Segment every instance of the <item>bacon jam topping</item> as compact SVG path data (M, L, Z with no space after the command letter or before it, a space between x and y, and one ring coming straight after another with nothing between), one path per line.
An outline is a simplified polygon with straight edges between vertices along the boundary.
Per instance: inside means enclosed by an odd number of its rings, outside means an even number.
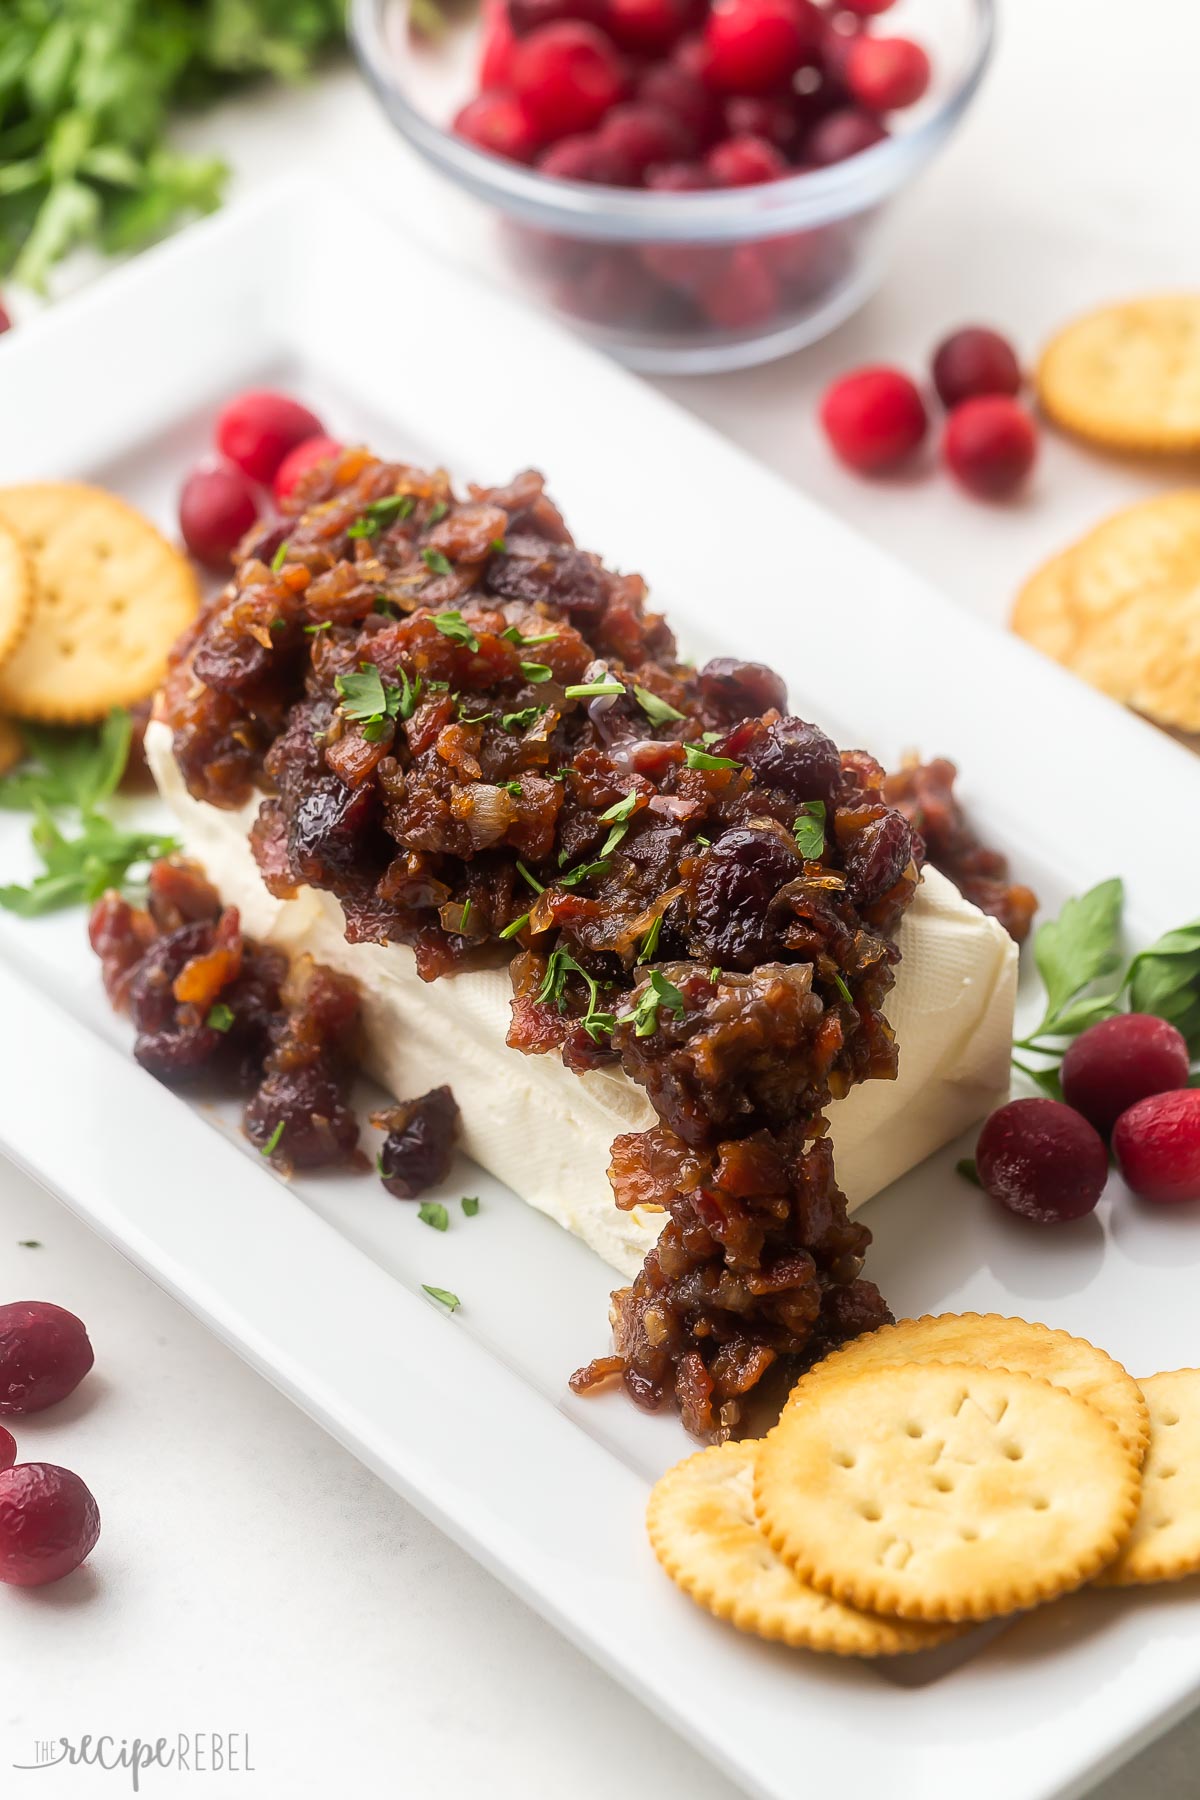
M745 1397L777 1359L803 1359L888 1317L877 1290L859 1274L870 1233L847 1218L826 1135L825 1107L861 1080L895 1077L898 1056L883 1009L898 959L894 935L919 879L921 838L883 796L883 770L864 752L841 753L819 728L787 713L785 686L768 667L721 657L692 669L636 575L617 575L575 545L536 472L457 498L445 475L382 462L356 449L304 479L283 528L250 536L235 578L178 648L162 702L181 772L195 798L233 808L262 792L251 843L268 889L284 898L306 883L338 896L350 941L411 944L424 980L508 959L514 988L509 1044L582 1070L618 1064L648 1092L660 1123L616 1142L610 1173L618 1206L659 1205L670 1216L637 1281L614 1297L616 1352L574 1377L579 1390L615 1374L646 1407L673 1396L694 1433L721 1438L743 1426Z

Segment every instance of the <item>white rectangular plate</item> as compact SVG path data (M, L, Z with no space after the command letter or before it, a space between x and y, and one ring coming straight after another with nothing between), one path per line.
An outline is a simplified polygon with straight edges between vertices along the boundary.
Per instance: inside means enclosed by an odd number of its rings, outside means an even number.
M1025 1620L938 1679L789 1653L737 1636L697 1611L659 1573L640 1522L649 1481L689 1447L676 1421L641 1416L620 1396L573 1400L566 1375L605 1344L608 1273L584 1248L466 1164L445 1194L481 1193L481 1215L438 1235L367 1177L281 1183L237 1137L231 1116L185 1104L132 1064L127 1027L108 1013L78 912L28 924L0 914L0 1144L546 1616L753 1792L779 1800L803 1791L1023 1800L1077 1793L1200 1694L1200 1598L1195 1591L1078 1597ZM294 188L195 228L0 343L0 481L79 475L115 486L172 530L179 474L205 444L216 402L249 381L274 381L310 398L338 433L489 481L541 465L580 542L648 575L687 652L719 647L770 660L789 677L795 709L890 760L908 746L955 756L973 813L1050 907L1103 876L1126 875L1130 932L1141 941L1197 911L1200 768L1183 751L1009 639L981 626L682 412L550 326L391 235L346 197ZM877 1240L868 1265L898 1312L970 1308L1015 1311L1090 1336L1140 1373L1199 1361L1195 1315L1200 1220L1137 1210L1115 1181L1096 1218L1055 1233L1002 1217L952 1172L959 1149L934 1158L868 1208ZM0 819L2 878L27 872L26 821ZM426 1282L456 1290L463 1309L449 1318L421 1295Z

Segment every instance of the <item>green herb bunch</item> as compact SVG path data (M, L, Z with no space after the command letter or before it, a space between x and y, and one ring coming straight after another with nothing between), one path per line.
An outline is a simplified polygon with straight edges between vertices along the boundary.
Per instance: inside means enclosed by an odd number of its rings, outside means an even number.
M220 203L228 169L219 158L186 156L169 147L164 134L172 108L207 104L256 75L293 81L303 75L324 45L341 35L345 0L5 0L0 7L0 270L41 291L55 262L78 243L93 243L109 253L135 248L161 234L185 216L210 211Z

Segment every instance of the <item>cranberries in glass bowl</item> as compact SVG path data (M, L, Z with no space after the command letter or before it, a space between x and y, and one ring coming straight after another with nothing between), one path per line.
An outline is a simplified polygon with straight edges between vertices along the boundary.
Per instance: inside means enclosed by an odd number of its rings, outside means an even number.
M362 68L397 132L458 189L446 195L464 258L529 294L626 365L651 373L707 373L765 362L820 338L862 305L881 279L903 195L949 138L979 85L991 51L995 0L899 0L880 14L798 0L799 35L779 16L782 0L746 0L729 20L730 0L490 0L467 20L457 12L434 38L413 29L410 17L422 0L350 0L351 37ZM906 103L874 115L849 92L851 80L863 95L898 95ZM919 46L927 60L886 50L897 40ZM685 126L678 144L662 131L664 114ZM514 43L504 41L516 4L518 30ZM869 38L886 48L862 51Z

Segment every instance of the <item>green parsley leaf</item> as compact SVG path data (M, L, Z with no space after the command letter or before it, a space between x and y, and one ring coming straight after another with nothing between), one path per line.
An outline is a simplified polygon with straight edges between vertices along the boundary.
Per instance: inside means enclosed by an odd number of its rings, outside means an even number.
M448 1290L422 1283L422 1290L434 1300L446 1308L452 1313L459 1309L461 1302L455 1294Z
M663 914L659 914L654 919L642 943L637 959L637 964L643 964L652 960L657 949L662 927Z
M792 828L800 855L808 861L819 861L824 854L825 842L826 804L819 800L804 802Z
M433 614L433 623L440 633L455 642L462 644L472 652L477 652L479 648L478 638L458 610L448 610ZM443 574L450 572L448 563L446 568L438 571Z
M611 806L598 816L601 823L612 822L612 827L600 851L600 862L605 863L623 840L629 828L629 823L639 797L635 789L622 800Z
M40 1249L44 1247L42 1241L38 1240L18 1240L18 1247L36 1249Z
M701 743L707 748L727 734L720 730L710 729L701 733Z
M696 745L688 744L684 746L686 766L692 769L709 770L734 770L742 768L742 764L732 759L712 755Z
M713 964L708 973L709 982L714 986L718 984L721 978L722 972L721 968Z
M283 567L287 559L289 548L288 540L284 539L279 545L271 561L270 567L273 572L279 572Z
M1182 1032L1194 1056L1200 1054L1200 920L1195 920L1164 935L1133 959L1126 981L1131 1009L1167 1018Z
M22 723L21 733L26 757L16 769L0 780L0 809L30 811L39 803L50 809L75 808L85 812L92 810L116 790L126 767L132 731L131 717L126 709L113 709L100 727L73 731Z
M853 994L841 974L835 970L833 980L845 1002L851 1006L855 1005Z
M411 718L419 701L422 687L422 679L419 673L411 682L406 671L401 667L398 671L401 683L398 702L395 709L396 716L404 722Z
M526 729L547 710L545 706L539 705L532 705L522 710L503 714L501 722L504 730L513 731Z
M608 808L599 815L599 822L604 823L615 821L627 821L631 816L636 806L639 796L637 790L632 790L628 795Z
M556 629L538 634L531 635L522 633L518 627L514 625L508 627L500 634L502 638L518 647L531 647L556 640L560 634Z
M556 885L569 889L575 888L583 881L594 875L605 872L609 866L607 858L603 858L577 867L558 878Z
M567 686L564 691L566 698L582 698L606 695L620 695L626 692L624 684L613 677L608 677L591 682Z
M419 1220L437 1231L444 1232L448 1229L449 1221L449 1215L446 1206L440 1202L423 1202L418 1209L418 1215Z
M453 566L447 556L441 551L427 546L421 553L422 560L430 571L436 575L447 576L453 574ZM478 647L476 642L473 648Z
M977 1166L974 1158L966 1157L956 1162L955 1167L957 1173L977 1188L982 1189L982 1182L978 1174Z
M1035 937L1035 960L1047 991L1046 1013L1034 1036L1050 1034L1060 1014L1064 1013L1068 1002L1101 977L1111 974L1119 965L1119 938L1124 889L1119 877L1098 884L1082 896L1066 901L1058 917L1043 924Z
M217 1002L210 1009L206 1017L206 1025L211 1028L223 1033L228 1032L235 1021L235 1015L232 1009L224 1002Z
M467 1217L475 1217L480 1211L480 1199L476 1196L463 1196L460 1203L463 1214Z
M536 998L540 1004L548 1004L552 1002L560 1013L565 1011L566 1002L565 983L568 974L577 974L588 988L588 1006L581 1023L594 1042L611 1033L615 1025L615 1016L599 1008L599 982L564 948L556 948L548 960L546 976Z
M645 991L635 1005L631 1015L634 1023L635 1035L640 1038L651 1035L657 1030L658 1020L657 1016L660 1006L676 1017L681 1017L686 1009L686 1003L680 990L658 970L652 970Z
M464 932L472 911L472 900L469 895L466 900L462 903L459 924L459 933Z
M341 710L347 718L356 722L368 722L382 718L388 711L387 695L377 665L363 662L359 671L335 676L335 688L341 699Z
M400 520L408 518L414 510L416 500L410 495L388 496L367 504L363 513L347 530L347 537L353 539L374 537L383 529Z
M265 1157L271 1156L278 1147L284 1134L285 1122L281 1119L276 1125L269 1138L260 1148L260 1154Z
M37 917L69 905L94 903L108 888L122 888L131 881L131 873L179 850L176 840L156 833L126 832L101 813L91 811L82 813L80 833L68 838L59 828L45 804L34 801L35 822L30 836L44 867L29 886L13 884L0 888L0 906L24 918Z
M522 673L526 680L534 684L540 684L551 679L554 672L549 665L527 661L521 661L520 668Z
M519 780L511 780L501 784L506 792L513 797L521 797L523 791Z
M515 937L530 920L530 913L526 912L513 920L498 933L499 939L506 940Z
M545 886L531 873L523 862L518 860L516 864L517 870L532 889L539 894L545 892Z
M374 599L372 609L374 614L384 616L394 620L398 619L403 616L401 610L397 604L384 596L380 595Z
M685 716L661 698L644 687L635 684L633 692L639 704L653 725L661 725L682 720Z
M433 527L448 515L450 509L447 502L442 500L435 503L430 510L426 522L426 527Z
M505 554L507 549L506 541L503 537L499 537L492 540L490 546L491 551L496 554Z
M326 620L316 623L306 624L303 629L306 634L312 635L331 630L332 626L332 620Z

